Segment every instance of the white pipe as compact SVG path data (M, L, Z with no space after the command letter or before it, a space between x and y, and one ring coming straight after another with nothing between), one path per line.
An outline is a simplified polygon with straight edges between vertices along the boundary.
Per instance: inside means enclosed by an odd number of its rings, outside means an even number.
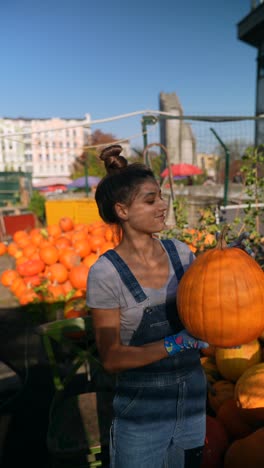
M252 204L248 203L248 204L231 205L224 206L220 206L221 211L222 210L231 209L248 208L250 204L251 207L264 207L264 203L254 204L256 203Z

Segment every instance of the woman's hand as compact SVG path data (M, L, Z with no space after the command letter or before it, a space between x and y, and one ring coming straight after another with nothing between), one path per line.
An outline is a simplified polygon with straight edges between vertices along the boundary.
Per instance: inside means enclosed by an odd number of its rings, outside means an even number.
M177 334L169 336L164 339L164 345L167 352L170 356L172 356L179 352L190 349L197 349L208 348L209 344L192 336L185 329Z

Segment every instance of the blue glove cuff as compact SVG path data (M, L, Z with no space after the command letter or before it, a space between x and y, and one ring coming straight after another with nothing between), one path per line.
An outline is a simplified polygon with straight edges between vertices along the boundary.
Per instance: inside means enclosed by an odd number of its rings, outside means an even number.
M173 336L169 336L164 338L164 346L168 354L171 356L175 355L178 352L183 351L184 348L181 346L177 344L176 345L175 339Z

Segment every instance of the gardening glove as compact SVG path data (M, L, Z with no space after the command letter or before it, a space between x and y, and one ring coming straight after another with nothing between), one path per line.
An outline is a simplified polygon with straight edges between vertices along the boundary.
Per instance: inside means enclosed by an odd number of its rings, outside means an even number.
M254 257L255 255L252 249L248 246L246 242L250 235L250 233L248 232L243 232L238 238L231 242L226 246L231 247L235 247L239 248L243 250L251 256ZM218 232L217 231L216 236L217 241L220 235L220 232Z
M180 332L174 335L169 336L164 338L164 345L166 350L170 356L172 356L179 352L190 349L195 349L208 348L209 344L196 338L192 337L185 329Z

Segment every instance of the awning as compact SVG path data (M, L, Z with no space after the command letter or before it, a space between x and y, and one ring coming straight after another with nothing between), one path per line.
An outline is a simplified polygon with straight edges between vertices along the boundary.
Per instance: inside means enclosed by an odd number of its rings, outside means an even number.
M65 177L54 177L46 178L42 177L44 178L39 178L33 179L32 185L34 186L32 187L46 187L54 185L68 185L72 183L72 179Z

